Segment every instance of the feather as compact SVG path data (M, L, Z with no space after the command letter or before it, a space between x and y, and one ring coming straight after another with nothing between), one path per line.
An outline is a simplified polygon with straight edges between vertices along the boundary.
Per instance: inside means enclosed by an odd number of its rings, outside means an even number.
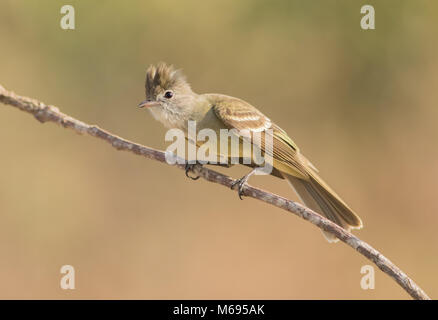
M278 126L254 107L242 100L226 96L214 95L213 104L213 108L217 116L228 129L247 130L253 133L260 131L262 135L261 139L255 140L253 138L252 143L257 145L264 153L272 156L273 160L273 167L283 175L283 177L289 181L301 199L309 208L325 216L330 220L348 230L362 227L361 219L353 212L331 188L317 175L317 170L310 161L301 154L297 146L287 134ZM269 134L273 142L273 146L265 146L265 136ZM334 236L328 233L324 233L325 237L330 241L337 240Z
M261 133L260 139L252 139L252 143L257 144L261 151L272 157L274 168L277 164L284 169L288 173L295 176L303 178L307 178L306 168L300 159L300 154L296 145L281 128L271 122L271 120L250 104L242 100L235 98L222 95L209 95L211 100L213 97L213 109L216 115L228 129L236 129L239 131L249 130L251 134L248 138L253 138L255 133ZM266 135L274 142L272 147L265 146Z
M186 78L180 70L175 69L172 65L168 65L162 62L155 65L151 65L148 69L147 68L145 85L146 97L152 99L160 92L171 89L173 90L186 91L191 92L190 86L186 80Z

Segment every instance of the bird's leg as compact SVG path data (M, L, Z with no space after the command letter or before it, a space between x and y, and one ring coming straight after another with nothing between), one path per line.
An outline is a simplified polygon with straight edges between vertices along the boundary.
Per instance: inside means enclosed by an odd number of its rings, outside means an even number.
M185 167L185 172L186 176L193 180L198 180L200 176L193 177L189 175L190 170L192 172L193 172L196 165L202 166L202 163L199 162L193 163L186 162ZM219 163L207 163L205 164L211 165L229 168L233 165L231 164L217 162Z
M238 195L241 200L243 200L242 195L244 194L243 190L244 186L248 181L251 176L258 171L258 168L254 168L253 170L241 178L234 181L231 186L231 189L234 189L236 185L237 187L238 185Z
M197 165L202 166L202 164L198 162L194 163L192 163L186 162L185 167L185 175L189 178L193 180L197 180L201 177L199 175L195 177L190 176L189 173L190 172L194 172L194 169Z

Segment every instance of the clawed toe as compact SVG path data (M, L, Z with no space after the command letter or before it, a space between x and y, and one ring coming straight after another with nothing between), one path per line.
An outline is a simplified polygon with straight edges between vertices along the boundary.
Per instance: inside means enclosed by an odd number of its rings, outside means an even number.
M189 173L190 172L194 172L194 169L197 164L197 163L192 164L188 163L186 163L185 168L185 175L189 178L193 180L197 180L201 177L199 175L195 177L190 176Z
M234 188L237 184L238 188L238 195L241 200L243 200L242 196L244 195L244 189L245 185L251 176L256 172L258 168L255 168L249 173L241 178L234 181L231 185L231 189L235 189Z
M244 195L244 186L247 180L247 177L245 176L239 179L236 179L231 185L231 189L233 189L234 191L235 186L238 186L238 195L241 200L243 200L242 196Z

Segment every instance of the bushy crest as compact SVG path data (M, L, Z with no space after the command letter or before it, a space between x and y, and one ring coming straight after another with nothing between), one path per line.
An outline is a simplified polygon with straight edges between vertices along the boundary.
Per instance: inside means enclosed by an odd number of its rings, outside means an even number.
M163 62L161 62L155 65L151 65L147 70L146 75L146 84L145 82L146 96L149 97L153 97L161 91L170 90L187 91L185 90L191 91L190 86L187 82L185 77L180 70L176 70L172 65L168 65Z

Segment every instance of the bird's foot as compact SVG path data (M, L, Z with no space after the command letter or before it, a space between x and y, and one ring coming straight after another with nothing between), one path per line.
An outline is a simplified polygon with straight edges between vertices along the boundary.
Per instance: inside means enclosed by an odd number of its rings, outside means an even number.
M241 200L243 200L242 196L244 195L244 189L245 185L248 181L251 176L258 171L258 168L256 168L254 169L246 175L241 178L234 181L231 185L231 188L233 191L235 187L238 186L237 191L238 189L238 195Z
M243 200L242 196L244 195L244 187L248 180L249 180L250 174L248 174L239 179L236 179L231 185L231 189L234 190L237 185L238 195L241 200Z
M198 175L194 177L193 177L189 175L189 172L194 172L195 167L198 166L203 166L199 163L194 163L192 164L187 162L185 166L185 175L189 178L193 180L197 180L201 177Z

